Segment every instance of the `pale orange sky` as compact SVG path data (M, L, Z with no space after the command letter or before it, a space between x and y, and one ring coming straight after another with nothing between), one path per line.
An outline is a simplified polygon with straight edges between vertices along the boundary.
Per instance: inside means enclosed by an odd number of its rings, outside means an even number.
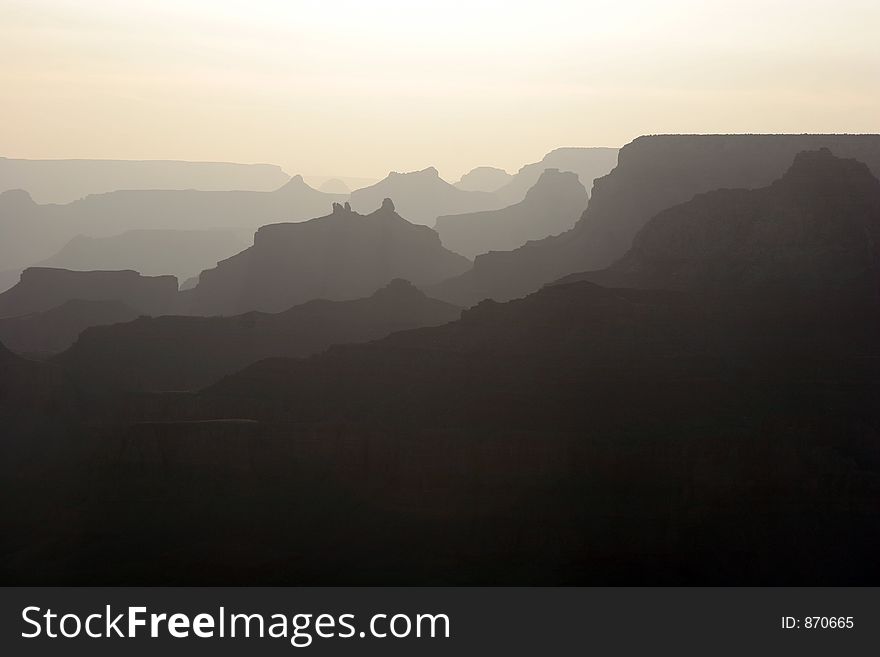
M39 158L74 157L213 160L278 163L292 174L382 177L389 171L436 167L450 181L474 166L488 164L514 170L557 146L619 146L640 134L676 132L880 132L880 2L876 0L801 1L623 0L608 2L544 0L540 2L369 0L0 0L0 156Z

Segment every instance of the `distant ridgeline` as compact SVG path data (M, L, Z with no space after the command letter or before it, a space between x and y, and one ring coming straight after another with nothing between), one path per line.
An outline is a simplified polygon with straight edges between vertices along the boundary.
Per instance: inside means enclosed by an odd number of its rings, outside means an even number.
M367 212L377 207L384 198L392 198L401 215L414 223L432 225L438 216L445 214L456 214L502 207L503 202L497 195L480 191L467 191L456 187L440 178L437 169L431 167L421 171L405 173L391 172L388 177L374 185L353 191L351 195L351 207L358 212Z
M76 236L107 237L138 229L195 230L224 228L251 229L275 221L298 221L315 217L326 211L332 202L344 200L344 196L325 194L306 185L301 176L296 176L275 191L130 190L91 195L65 205L42 205L35 203L27 193L19 190L0 193L0 260L7 269L27 267L50 257Z
M65 159L48 160L11 159L0 157L0 192L16 189L26 190L39 203L68 203L89 195L122 190L144 189L149 190L202 190L209 191L232 190L271 191L283 186L290 177L279 167L266 164L244 164L213 162L106 160Z
M146 275L172 274L185 281L247 247L253 230L268 223L304 221L322 215L332 203L349 199L349 189L339 180L328 180L319 191L308 186L300 175L289 179L278 167L214 163L95 161L78 160L34 161L0 159L0 292L9 288L27 266L52 266L79 270L130 269ZM616 160L616 149L564 148L548 153L541 162L526 165L513 177L495 168L497 186L491 192L445 182L434 168L404 174L392 173L383 181L351 193L351 204L364 214L373 211L386 198L393 199L404 219L433 226L437 217L514 206L522 201L547 167L576 173L588 189L594 177L609 172ZM533 222L487 222L488 243L491 248L513 248L528 239L544 237L556 231L561 222L547 219L558 210L546 205L537 208ZM459 248L468 256L481 252L482 248L463 243ZM65 197L63 190L80 190ZM60 204L47 203L47 194ZM573 220L566 216L564 228Z

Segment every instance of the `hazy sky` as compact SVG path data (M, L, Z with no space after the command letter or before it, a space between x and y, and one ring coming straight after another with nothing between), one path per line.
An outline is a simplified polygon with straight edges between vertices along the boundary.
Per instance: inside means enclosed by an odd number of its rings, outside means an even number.
M410 170L434 165L450 180L476 165L491 164L514 170L559 145L621 145L639 134L673 132L880 132L880 0L662 0L421 1L413 0L0 0L0 155L15 157L175 158L279 163L292 173L382 177L391 169Z

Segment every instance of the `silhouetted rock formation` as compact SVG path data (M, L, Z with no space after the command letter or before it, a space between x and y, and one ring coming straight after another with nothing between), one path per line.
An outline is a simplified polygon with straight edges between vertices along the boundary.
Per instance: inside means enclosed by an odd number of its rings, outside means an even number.
M334 204L332 214L305 222L268 225L257 230L252 247L203 272L196 288L189 292L191 313L200 314L237 314L251 310L278 312L312 299L346 300L366 296L396 278L404 278L418 285L430 284L469 267L470 261L442 247L438 235L430 228L413 225L396 213L392 202L385 198L380 209L368 215L361 215L340 204Z
M110 237L92 238L80 235L68 242L59 252L35 266L58 268L81 271L102 270L133 270L148 276L171 274L184 281L198 275L202 270L214 266L219 261L237 253L249 246L252 241L253 230L220 229L191 231L179 230L134 230Z
M94 301L120 301L139 313L153 315L169 312L174 309L177 301L177 280L172 276L144 277L133 271L101 271L77 272L60 269L42 268L28 268L22 274L18 284L0 295L0 318L17 317L50 310L71 300Z
M142 318L129 323L92 329L85 331L74 346L57 359L83 385L104 385L119 389L168 390L198 389L259 360L275 356L305 356L322 351L333 344L364 342L380 338L396 331L442 324L459 318L460 308L427 297L407 281L396 279L370 297L351 301L314 300L278 314L250 313L232 317L179 317Z
M589 280L608 286L676 289L778 287L789 289L834 289L852 292L861 289L872 295L880 292L880 184L865 164L852 159L839 159L826 149L800 153L784 176L768 187L752 190L719 190L702 194L658 214L640 231L627 255L606 270L572 275L560 281Z
M271 191L284 184L290 178L280 167L266 164L244 164L208 162L99 160L37 160L0 158L0 192L12 189L24 189L40 203L68 203L91 194L99 194L123 189L236 190Z
M335 178L327 180L320 185L319 190L325 193L340 195L347 195L351 193L351 191L344 181Z
M530 241L561 233L571 228L586 208L588 199L586 191L576 174L570 172L562 173L557 169L548 169L543 173L534 186L520 203L498 210L459 215L439 216L435 228L447 248L470 258L489 251L506 251L514 249Z
M33 202L28 194L19 190L0 193L0 260L8 268L29 266L50 257L75 236L106 237L137 229L196 230L221 228L252 229L271 221L297 221L312 217L322 211L333 201L344 197L325 194L306 185L301 176L296 176L274 192L233 191L155 190L129 190L93 195L65 205L39 205Z
M880 478L880 297L859 284L877 274L877 182L860 163L842 158L841 146L871 154L879 141L872 137L678 137L641 140L610 177L599 179L588 212L573 231L487 260L503 263L488 282L514 293L586 259L591 244L580 231L610 231L596 249L617 243L613 228L640 234L622 263L643 284L649 275L673 289L609 289L584 280L548 286L514 302L483 301L445 325L401 331L370 343L339 345L305 358L261 360L197 392L141 392L118 385L126 365L102 383L86 371L72 377L89 383L69 390L61 364L23 361L0 347L0 465L4 495L0 496L0 577L5 583L176 584L872 584L880 581L877 503ZM432 230L407 224L389 202L366 218L337 203L329 218L262 228L252 248L213 269L212 304L279 303L286 294L312 294L327 277L345 291L406 251L418 264L449 259ZM83 357L85 364L173 352L181 329L215 321L174 318L124 325L136 344L150 345L142 356L117 326L88 330L81 336L115 335L113 344ZM312 303L290 311L306 327L311 317L378 303L377 297L349 303ZM238 318L216 320L222 336L251 330ZM413 299L416 291L399 281L377 295ZM827 139L832 152L798 152ZM224 352L220 341L198 354Z
M61 352L71 346L83 330L90 327L130 321L138 317L138 313L119 301L96 301L70 300L50 310L12 318L0 319L0 340L16 353L34 356L44 356Z
M433 225L438 216L499 208L504 204L495 195L482 192L461 190L441 179L436 169L432 167L420 171L407 173L392 172L383 180L373 185L352 192L350 200L352 207L359 212L364 212L377 207L383 198L391 198L402 216L415 223Z
M502 169L488 166L482 166L474 169L464 175L454 186L464 191L478 191L491 193L496 191L511 181L513 176Z
M371 343L336 346L306 359L276 358L260 361L197 393L138 393L80 388L75 392L84 420L65 442L80 451L49 471L40 460L42 486L29 488L17 477L3 501L3 523L16 523L16 545L0 563L4 580L79 583L339 583L786 584L862 584L880 581L880 537L876 525L880 367L880 298L847 283L857 278L876 249L871 224L858 236L859 218L871 219L874 183L859 164L807 152L780 183L752 192L715 192L712 213L724 206L727 219L706 213L707 236L699 235L694 211L704 198L670 212L669 231L656 232L645 253L688 260L683 269L665 259L659 272L704 271L699 253L746 247L748 269L770 263L771 276L722 276L720 284L684 290L607 289L585 281L549 286L516 302L484 301L445 325L399 332ZM796 265L794 272L827 272L842 265L840 287L776 285L780 248ZM26 442L50 454L59 453L41 434ZM332 217L363 221L340 206ZM0 352L0 391L6 374ZM49 513L68 522L45 523ZM399 283L389 293L413 291Z
M554 168L564 172L575 172L589 194L595 179L607 175L617 165L618 149L612 148L585 148L567 147L553 150L539 162L523 166L504 187L497 190L497 195L509 204L516 203L523 200L528 190L532 188L544 171L549 168Z
M768 185L782 175L798 152L828 147L836 156L859 159L876 174L880 171L880 135L670 135L638 138L620 151L618 166L608 175L596 180L587 211L573 229L561 235L530 243L514 251L488 253L477 258L472 270L429 291L429 295L467 306L485 298L504 300L522 296L568 274L607 267L628 250L636 233L657 213L706 192L721 188L755 188Z

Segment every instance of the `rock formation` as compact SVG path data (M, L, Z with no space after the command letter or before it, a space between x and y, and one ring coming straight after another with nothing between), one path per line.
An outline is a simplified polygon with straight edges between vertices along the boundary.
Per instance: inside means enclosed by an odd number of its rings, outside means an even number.
M767 187L752 190L726 189L704 193L658 214L638 233L629 252L608 269L565 277L561 282L588 280L615 287L682 289L707 289L773 287L804 290L833 289L850 294L860 289L874 295L880 290L880 183L865 164L853 159L836 158L828 149L798 153L787 173Z
M547 169L521 202L499 210L459 215L438 216L435 228L446 248L471 258L489 251L507 251L515 249L529 241L561 233L571 228L587 206L587 193L576 174L569 172L562 173L557 169Z
M577 175L589 194L595 179L607 175L617 164L618 148L586 148L566 147L552 150L539 162L523 166L506 185L495 191L508 204L518 203L534 185L545 169L554 168L564 172L573 172Z
M768 185L782 175L798 152L826 147L839 157L855 158L867 164L876 176L880 170L880 135L664 135L638 138L620 151L618 165L609 175L596 180L587 210L573 229L561 235L530 243L514 251L491 253L477 257L472 270L431 290L430 295L466 306L485 298L500 300L516 298L537 290L544 284L569 274L606 267L613 263L629 249L636 234L653 216L665 209L689 200L696 195L721 188L756 188Z
M385 198L380 209L367 215L361 215L336 203L330 215L304 222L263 226L256 233L253 246L201 273L198 285L187 293L190 312L203 315L221 314L228 315L251 311L278 312L312 299L347 300L366 296L396 278L403 278L421 286L437 282L448 276L465 271L471 265L467 259L443 248L437 234L429 228L412 224L395 212L394 203Z
M173 311L177 304L178 284L174 276L145 277L133 271L96 271L80 272L47 268L28 268L22 274L19 283L0 295L0 318L16 317L48 311L72 300L91 301L119 301L140 314L157 315Z

